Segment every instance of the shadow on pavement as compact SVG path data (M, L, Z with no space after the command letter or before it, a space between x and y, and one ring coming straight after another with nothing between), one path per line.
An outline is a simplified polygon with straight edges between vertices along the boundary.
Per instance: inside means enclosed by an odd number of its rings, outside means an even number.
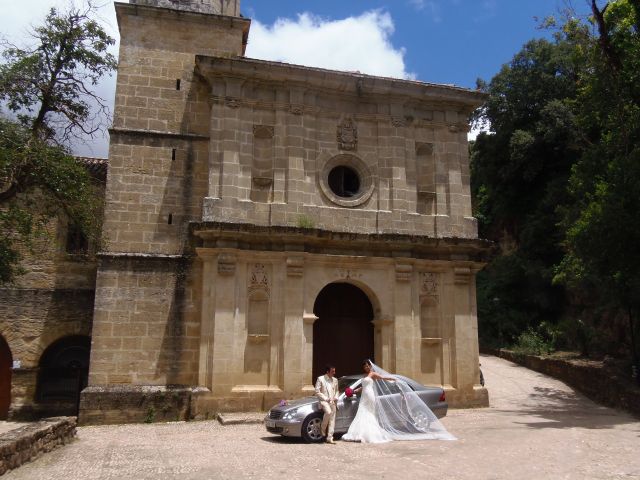
M261 440L265 442L277 444L307 444L300 438L281 436L273 436L269 436L261 437Z
M572 392L568 392L552 388L534 387L534 392L528 396L527 403L531 402L537 404L534 406L524 405L517 410L499 410L503 412L509 412L521 417L532 416L538 418L542 421L516 421L515 423L538 429L547 428L553 428L557 429L568 428L604 429L618 425L635 424L640 432L640 422L626 413L596 404Z

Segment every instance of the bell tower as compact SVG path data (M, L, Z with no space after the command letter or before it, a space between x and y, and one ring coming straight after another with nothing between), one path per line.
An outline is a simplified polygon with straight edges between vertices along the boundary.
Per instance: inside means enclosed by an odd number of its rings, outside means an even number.
M130 4L153 6L178 10L237 17L240 15L240 0L130 0Z

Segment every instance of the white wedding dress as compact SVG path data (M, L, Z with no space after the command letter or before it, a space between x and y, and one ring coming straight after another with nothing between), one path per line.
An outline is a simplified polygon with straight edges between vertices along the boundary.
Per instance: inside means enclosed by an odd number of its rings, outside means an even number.
M351 441L359 441L363 443L383 443L393 440L380 425L377 419L375 410L376 406L376 398L373 379L369 377L365 377L362 382L362 391L357 413L347 432L341 439Z
M381 443L393 440L455 440L455 437L448 432L435 415L412 388L400 377L392 375L371 362L372 370L382 377L392 377L395 381L375 381L370 377L365 377L362 381L362 392L357 413L347 432L341 439L349 441L358 441L364 443Z

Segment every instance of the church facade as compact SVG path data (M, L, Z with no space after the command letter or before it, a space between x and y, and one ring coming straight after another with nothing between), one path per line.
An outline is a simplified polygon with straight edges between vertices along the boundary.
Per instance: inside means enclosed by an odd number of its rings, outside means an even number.
M325 363L335 364L339 375L357 373L364 358L424 383L444 386L451 406L488 406L487 391L479 385L475 274L484 264L489 246L479 238L471 209L467 136L469 114L483 102L482 94L456 87L326 70L245 58L251 20L241 17L238 0L132 0L130 4L116 3L121 45L106 191L103 246L97 274L88 386L80 397L80 422L101 423L170 418L207 418L218 412L263 409L280 400L308 394Z

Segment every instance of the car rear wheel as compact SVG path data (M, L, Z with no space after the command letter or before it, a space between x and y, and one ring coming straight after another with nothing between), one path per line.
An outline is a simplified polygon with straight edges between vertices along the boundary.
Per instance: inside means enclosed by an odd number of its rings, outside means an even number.
M313 413L306 418L303 423L301 433L304 440L309 443L317 443L322 441L324 437L321 429L322 419L323 415L319 413Z

